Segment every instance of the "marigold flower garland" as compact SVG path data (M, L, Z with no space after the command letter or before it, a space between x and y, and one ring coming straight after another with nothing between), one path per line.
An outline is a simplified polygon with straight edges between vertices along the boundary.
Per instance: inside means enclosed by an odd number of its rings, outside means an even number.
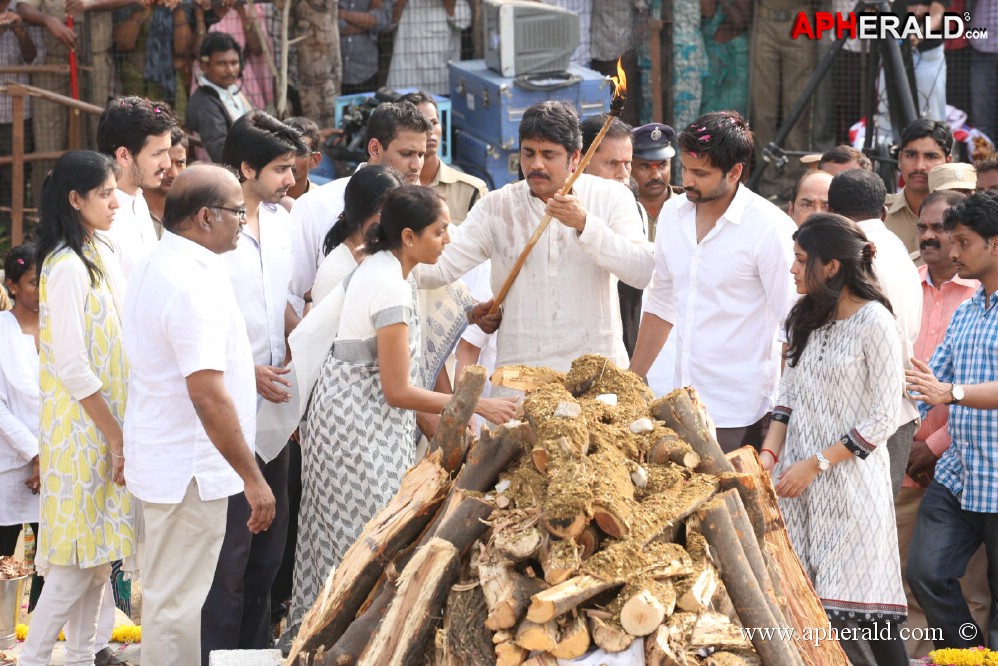
M948 648L931 651L928 655L933 665L940 666L998 666L998 653L982 646L977 648L962 649Z
M123 644L141 643L141 625L129 625L127 626L117 626L112 630L111 642ZM29 626L24 624L18 624L16 628L16 636L19 641L24 641L27 637ZM61 632L59 636L59 640L65 641L65 635Z

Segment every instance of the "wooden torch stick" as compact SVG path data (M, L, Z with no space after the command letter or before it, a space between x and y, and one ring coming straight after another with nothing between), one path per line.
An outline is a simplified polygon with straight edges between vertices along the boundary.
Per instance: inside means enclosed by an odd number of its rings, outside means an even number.
M626 100L626 82L619 58L617 65L618 77L611 77L614 87L614 92L610 110L607 114L604 124L581 160L577 168L570 176L560 190L559 194L564 195L570 192L577 179L585 170L595 153L614 118L619 116ZM550 223L551 215L545 214L518 258L498 293L494 298L494 302L488 314L493 314L498 311L529 255Z

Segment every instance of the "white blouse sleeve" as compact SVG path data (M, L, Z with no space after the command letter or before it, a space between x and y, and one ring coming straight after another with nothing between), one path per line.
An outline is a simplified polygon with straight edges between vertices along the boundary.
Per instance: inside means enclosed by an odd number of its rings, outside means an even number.
M884 443L896 429L904 387L903 359L899 329L893 317L884 309L879 317L867 323L861 334L862 349L866 361L867 377L867 393L870 403L866 418L847 433L844 443L858 458L864 459L880 444Z
M91 288L90 277L85 265L77 257L57 262L47 276L46 305L51 333L55 375L74 399L81 400L99 391L102 385L91 366L86 346L85 309L88 292Z
M0 441L13 449L26 463L38 455L38 439L25 424L13 414L9 407L9 399L4 378L0 377ZM5 371L0 361L0 376Z

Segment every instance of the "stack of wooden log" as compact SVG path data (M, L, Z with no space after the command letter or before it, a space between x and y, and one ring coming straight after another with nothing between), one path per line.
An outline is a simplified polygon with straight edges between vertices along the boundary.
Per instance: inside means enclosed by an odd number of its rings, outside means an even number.
M567 375L531 368L504 369L493 381L527 390L523 421L509 424L470 443L465 427L484 382L484 368L469 368L443 417L427 457L408 472L396 497L366 528L334 571L304 621L286 664L306 666L446 664L452 666L583 663L608 663L614 652L628 655L622 663L667 666L749 664L844 666L847 658L835 641L810 642L805 628L826 626L825 614L790 545L770 482L750 447L725 457L714 439L712 424L692 389L680 389L657 401L636 376L597 355L579 357ZM796 639L742 631L746 628L796 629Z

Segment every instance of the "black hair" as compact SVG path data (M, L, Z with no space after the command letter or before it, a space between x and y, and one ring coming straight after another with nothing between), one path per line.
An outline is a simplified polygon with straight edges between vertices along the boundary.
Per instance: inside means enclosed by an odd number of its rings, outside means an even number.
M785 328L789 345L786 355L790 366L796 366L805 350L811 334L835 319L838 302L842 289L847 286L852 295L860 299L879 302L893 312L889 301L881 289L873 270L873 259L877 250L856 223L840 215L829 213L818 213L809 217L792 236L797 244L807 255L805 275L806 292L791 309L785 324ZM840 265L838 272L825 281L819 273L819 265L826 265L836 259Z
M299 116L286 119L284 123L290 127L298 131L309 152L314 152L319 150L320 142L320 133L318 124L310 118Z
M849 145L838 145L828 150L822 154L819 163L819 169L828 163L839 164L846 164L853 161L857 162L860 168L870 171L872 171L872 162L863 152Z
M857 221L881 217L887 194L886 187L881 177L873 172L858 168L854 168L842 172L833 178L829 187L828 201L831 211Z
M109 155L92 151L68 151L57 160L42 184L39 208L39 223L36 230L36 253L35 264L40 270L48 256L64 244L79 257L87 269L93 287L103 278L102 270L84 254L84 246L88 240L87 232L79 212L69 202L70 193L75 191L80 197L87 198L104 185L113 172L114 163Z
M987 157L974 162L974 167L978 176L982 173L994 170L998 170L998 152L993 152Z
M372 225L366 234L365 243L365 253L372 255L383 250L392 250L401 246L403 229L408 228L418 235L426 228L435 223L445 209L445 203L442 196L434 189L416 185L404 185L390 191L382 206L380 221Z
M29 243L25 243L12 248L6 253L3 264L4 274L4 278L15 284L19 282L22 277L36 265L35 255L36 251L35 246ZM8 291L12 299L14 296Z
M387 148L395 139L400 131L410 131L420 133L427 133L432 131L432 125L416 108L413 104L407 102L393 103L387 102L379 105L373 110L368 121L367 132L368 140L377 139L383 148Z
M186 148L188 147L188 138L186 132L178 125L171 130L171 148L180 145Z
M790 200L791 203L796 203L799 192L805 181L809 178L819 173L825 173L818 170L809 169L804 172L797 180L792 188Z
M942 200L948 208L952 207L957 204L966 199L968 195L962 192L955 190L937 190L930 193L923 199L921 209L922 210L938 201Z
M678 142L681 151L700 157L706 157L713 166L721 169L725 175L738 164L743 164L743 179L746 178L753 151L754 137L745 119L737 111L720 111L706 114L701 116L679 133Z
M220 52L223 53L232 50L236 51L239 57L241 67L243 60L243 53L242 48L236 40L228 33L212 31L203 37L201 43L199 57L202 62L208 62L212 54Z
M573 105L561 100L549 100L529 106L524 112L519 127L519 139L520 145L526 140L538 140L547 141L560 145L570 154L582 148L582 136L579 118Z
M98 150L113 157L118 147L125 147L134 157L141 151L149 137L171 133L178 124L173 110L166 102L155 102L136 96L126 96L110 100L98 120L96 139Z
M327 255L335 248L359 230L365 221L380 211L387 196L395 189L405 184L404 176L390 165L366 165L351 176L344 193L344 209L326 235L323 244L323 254Z
M435 109L439 109L438 103L436 101L431 95L423 91L415 91L402 95L396 102L407 102L417 107L427 103L432 105Z
M948 232L952 232L957 224L967 227L987 240L994 236L998 235L998 191L991 190L976 192L947 210L944 215L944 229Z
M954 143L954 138L950 126L945 122L919 118L912 122L902 130L900 146L902 150L911 142L927 137L932 138L947 157L951 154Z
M173 187L166 195L162 223L164 229L171 231L176 228L184 221L192 217L203 207L213 208L223 204L222 181L217 178L201 178L182 188ZM224 165L217 164L205 165L206 166L225 170L236 175L232 169Z
M257 172L257 179L261 170L274 160L289 153L300 154L308 152L299 132L263 111L255 110L243 115L234 122L227 133L223 148L222 162L237 172L240 182L246 180L240 169L244 162Z
M581 150L584 154L589 149L605 122L605 116L590 116L583 120L580 125L582 138ZM633 143L632 127L618 118L614 116L603 138L626 138Z

